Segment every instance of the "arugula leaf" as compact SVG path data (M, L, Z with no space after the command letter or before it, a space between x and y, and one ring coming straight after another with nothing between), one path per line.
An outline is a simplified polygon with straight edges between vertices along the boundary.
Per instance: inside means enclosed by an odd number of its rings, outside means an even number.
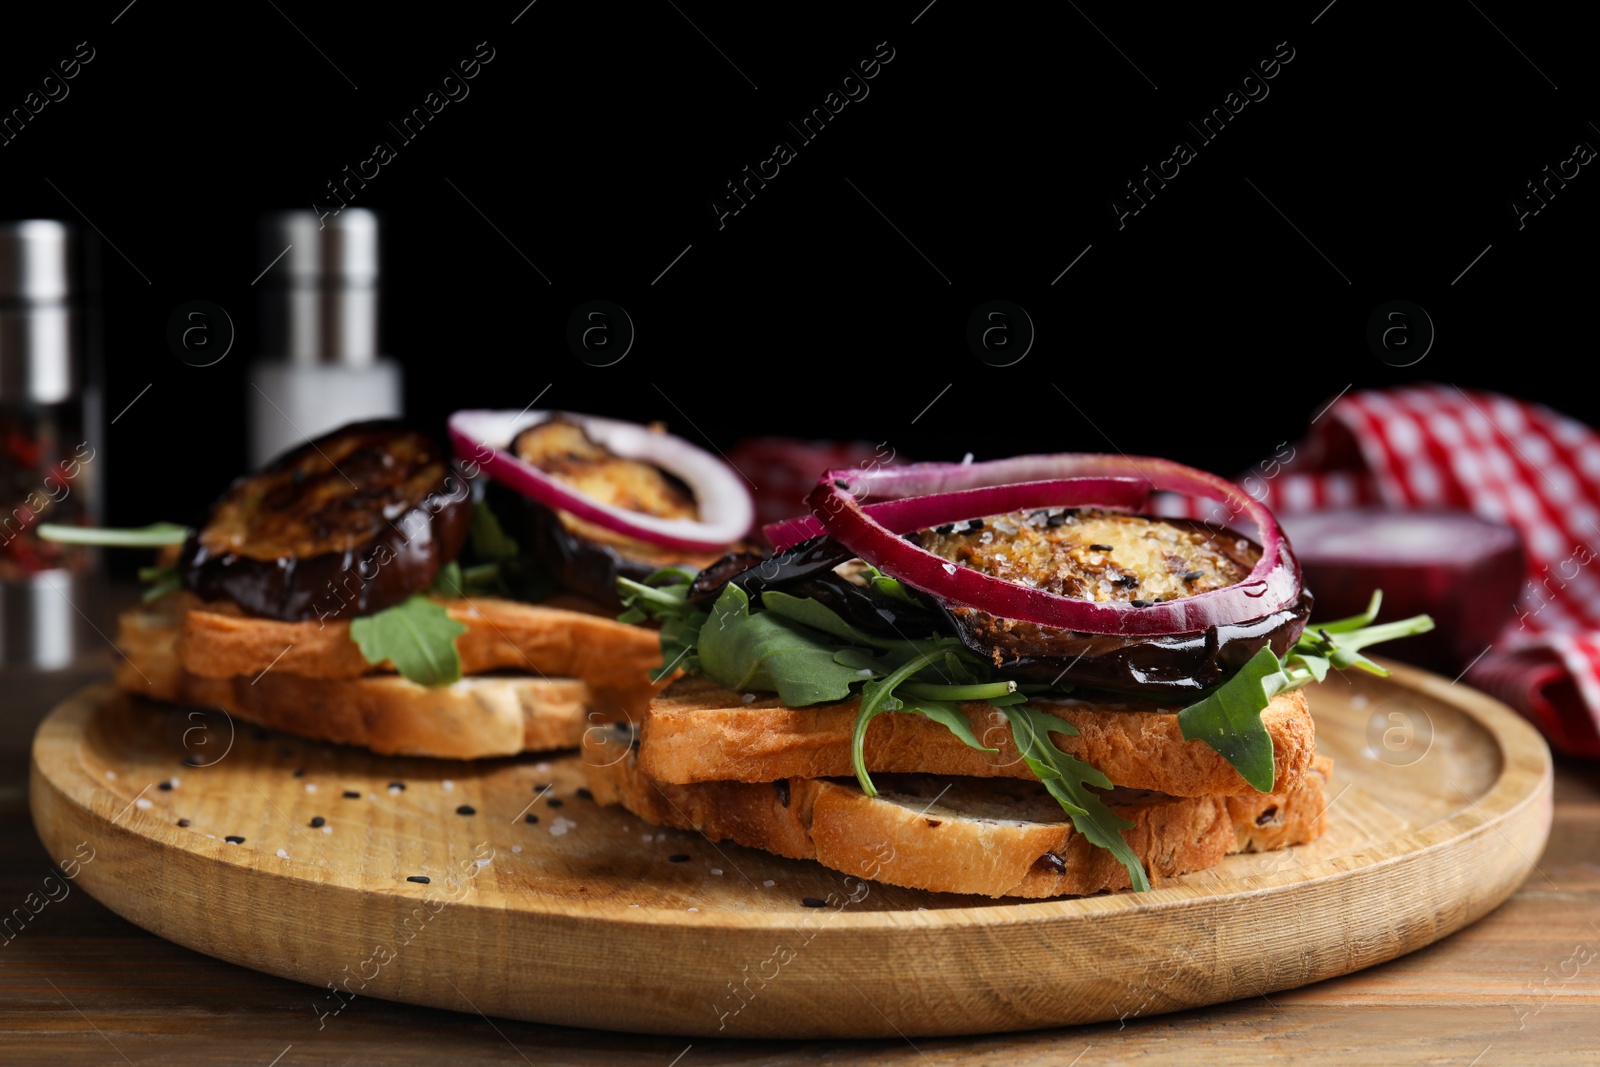
M514 559L520 552L518 543L508 535L492 510L485 501L479 500L474 504L470 519L469 542L474 554L486 562L497 562Z
M738 691L759 690L776 691L786 705L793 707L843 699L851 694L851 686L864 680L862 670L834 661L835 645L824 632L785 619L771 612L751 613L748 594L732 583L724 588L711 612L698 629L698 657L701 670L726 688Z
M1275 781L1272 741L1259 717L1274 695L1325 679L1330 669L1359 668L1385 677L1390 672L1360 654L1360 650L1372 644L1433 630L1434 622L1427 614L1372 626L1381 605L1381 591L1377 591L1364 613L1321 626L1308 626L1296 644L1280 662L1270 647L1264 647L1234 675L1201 700L1179 712L1179 725L1186 740L1203 740L1227 759L1252 786L1261 792L1270 792Z
M901 581L884 574L871 564L865 564L865 573L872 590L890 599L895 600L917 607L926 606Z
M36 532L41 539L60 543L115 547L159 547L183 543L190 532L189 528L173 523L160 522L137 528L93 528L66 524L46 523L38 525Z
M1055 715L1024 705L1002 708L1009 722L1019 751L1030 768L1071 818L1075 829L1093 844L1110 851L1128 870L1133 890L1141 892L1149 891L1150 885L1142 864L1119 832L1136 825L1117 815L1086 787L1113 788L1110 780L1100 771L1057 748L1048 738L1050 732L1077 735L1077 729Z
M144 591L141 597L142 603L149 603L181 588L181 577L175 564L140 568L137 573L139 581L151 583L149 588Z
M1203 699L1179 711L1178 720L1185 741L1203 740L1232 764L1252 787L1263 793L1271 791L1275 778L1273 742L1260 717L1272 697L1285 683L1280 662L1270 646L1264 646L1229 680Z
M461 662L454 640L468 628L449 616L443 605L421 594L416 594L402 602L375 614L354 619L350 624L350 634L369 663L377 665L389 660L403 677L426 686L438 686L453 683L461 677Z
M924 641L886 638L870 634L849 623L821 602L814 599L797 597L781 591L767 591L762 594L762 603L765 610L779 616L823 632L851 644L892 651L905 658L919 654L935 644L960 646L954 638L934 637Z

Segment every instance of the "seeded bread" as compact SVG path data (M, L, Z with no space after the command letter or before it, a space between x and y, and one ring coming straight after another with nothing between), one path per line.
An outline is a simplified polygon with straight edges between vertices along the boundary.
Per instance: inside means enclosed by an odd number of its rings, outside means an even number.
M167 605L129 611L119 619L118 647L125 658L116 667L116 681L123 690L157 700L219 708L239 719L317 740L362 746L380 754L472 759L576 747L587 727L604 716L590 707L590 690L580 679L513 674L464 677L453 685L430 688L389 673L341 679L314 679L283 671L281 663L253 677L205 678L185 671L175 649L178 619Z
M625 732L594 731L585 739L585 775L597 802L619 804L651 823L701 832L714 841L727 840L794 859L809 859L848 874L915 889L989 896L1043 898L1129 888L1128 871L1107 851L1088 843L1039 783L1007 778L952 778L927 774L873 776L880 797L868 798L853 781L789 778L763 783L714 781L687 785L658 782L647 775ZM1153 792L1119 789L1105 795L1109 807L1136 825L1122 833L1154 884L1216 864L1234 852L1278 849L1316 839L1326 826L1326 784L1333 763L1320 756L1282 792L1241 797L1173 797Z
M774 695L733 693L702 676L677 679L651 703L642 728L641 770L656 781L683 784L705 781L769 782L782 778L852 777L851 739L858 708L858 700L800 709L786 708ZM1060 748L1099 769L1120 787L1155 790L1175 796L1256 795L1254 789L1208 744L1183 740L1175 707L1149 703L1106 704L1068 701L1037 704L1078 727L1078 736L1049 735ZM865 757L869 772L1029 778L1033 775L1017 752L1004 719L985 702L961 704L979 741L1000 751L992 754L969 748L942 725L916 715L884 714L873 720L866 734ZM1303 690L1276 696L1261 716L1274 744L1276 788L1289 788L1309 769L1314 753L1314 727Z

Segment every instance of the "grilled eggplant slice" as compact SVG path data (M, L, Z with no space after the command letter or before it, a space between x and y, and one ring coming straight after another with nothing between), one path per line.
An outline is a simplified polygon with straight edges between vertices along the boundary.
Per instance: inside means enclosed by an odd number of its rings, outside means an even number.
M443 566L459 555L469 531L472 503L469 482L429 436L387 420L350 424L283 455L259 473L236 480L214 506L203 525L188 537L178 561L184 589L208 601L232 601L247 614L285 621L346 619L381 611L429 587Z
M486 501L519 547L562 587L613 609L622 610L616 584L619 576L639 581L663 567L679 567L694 572L721 558L722 552L698 553L666 548L617 533L545 506L493 481L486 489ZM699 511L691 487L667 471L642 460L619 457L591 439L580 424L556 416L520 432L512 443L511 451L521 459L602 503L663 518L699 519Z

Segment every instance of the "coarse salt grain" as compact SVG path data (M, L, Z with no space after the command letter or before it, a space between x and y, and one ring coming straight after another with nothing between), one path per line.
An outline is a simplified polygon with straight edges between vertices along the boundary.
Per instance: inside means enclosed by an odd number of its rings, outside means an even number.
M284 859L288 859L289 855L285 849L279 848L276 853L277 857Z

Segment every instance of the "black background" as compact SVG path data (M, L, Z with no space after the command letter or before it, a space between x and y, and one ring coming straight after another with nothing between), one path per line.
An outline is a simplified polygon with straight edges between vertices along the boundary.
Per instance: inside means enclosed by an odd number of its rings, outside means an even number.
M1467 3L1405 9L1359 0L1283 5L980 5L964 0L867 5L789 5L758 16L748 6L683 0L607 6L562 0L407 7L115 0L61 9L0 34L0 112L9 112L84 40L96 57L0 154L0 216L87 219L103 234L101 340L107 418L152 387L102 435L111 522L189 521L244 463L244 404L259 343L258 275L276 252L257 247L256 219L267 210L329 203L324 186L388 139L399 153L353 200L385 219L383 347L405 364L409 413L435 428L455 407L523 407L550 386L539 405L651 420L723 449L754 432L872 439L914 458L992 457L1037 449L1161 453L1230 474L1269 454L1342 390L1426 379L1517 393L1594 423L1591 251L1600 181L1586 168L1519 231L1511 199L1582 140L1600 144L1587 39L1566 13ZM232 354L212 368L188 367L165 344L168 315L191 298L223 305L238 327ZM590 298L623 305L638 329L635 347L614 367L586 366L564 340L568 314ZM1424 361L1400 370L1378 359L1364 340L1369 313L1397 297L1426 307L1438 337ZM968 314L997 297L1026 307L1038 337L1024 360L1003 369L982 363L965 343ZM785 124L810 111L882 41L895 56L812 143L802 145ZM389 130L482 42L495 57L410 145ZM1210 145L1188 130L1264 59L1292 48L1294 58ZM1185 138L1198 156L1120 229L1110 201ZM720 228L710 201L785 138L798 157Z

